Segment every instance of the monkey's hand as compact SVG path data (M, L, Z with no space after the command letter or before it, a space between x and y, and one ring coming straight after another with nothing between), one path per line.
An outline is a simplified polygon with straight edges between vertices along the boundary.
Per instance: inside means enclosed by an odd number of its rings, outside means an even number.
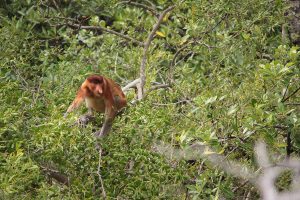
M92 115L88 114L84 115L83 115L79 117L79 118L76 122L77 125L83 127L85 127L90 121L94 119L94 117Z
M93 133L95 137L100 138L104 136L101 132L101 130L97 131Z
M100 138L106 136L110 131L112 127L112 119L107 118L104 123L101 129L101 130L98 131L94 133L94 136Z

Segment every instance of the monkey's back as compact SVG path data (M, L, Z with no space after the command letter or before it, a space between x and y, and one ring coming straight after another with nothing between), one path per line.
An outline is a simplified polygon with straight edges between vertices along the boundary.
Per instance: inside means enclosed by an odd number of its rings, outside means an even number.
M107 78L105 76L106 80L111 84L108 84L112 87L110 89L113 95L115 105L117 108L117 110L119 110L123 108L124 107L126 107L127 103L126 97L121 88L117 83L112 80L113 79Z

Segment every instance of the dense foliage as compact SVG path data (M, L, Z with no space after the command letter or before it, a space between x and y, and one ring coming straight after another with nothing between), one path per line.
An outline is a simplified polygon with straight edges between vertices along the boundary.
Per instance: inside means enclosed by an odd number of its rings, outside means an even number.
M153 143L164 142L180 148L198 141L209 145L215 152L254 168L253 145L259 139L265 140L273 152L285 155L289 136L292 141L288 151L298 156L300 149L299 130L300 124L299 117L299 58L300 52L297 47L282 39L281 27L287 23L284 15L288 7L287 2L280 0L273 1L259 0L240 1L230 0L196 0L176 1L158 0L152 1L142 0L137 2L152 8L154 13L130 3L113 0L74 0L32 1L2 0L0 4L0 141L0 199L98 199L102 192L99 177L100 171L107 196L111 198L130 199L182 199L187 196L196 199L241 198L251 190L253 199L259 195L251 185L229 175L204 160L170 160L152 150ZM171 87L152 91L141 102L129 106L122 115L116 119L111 134L99 140L104 151L101 160L95 146L96 138L91 134L101 126L102 115L97 115L97 121L83 128L72 125L85 108L65 119L62 117L80 84L87 75L97 73L110 77L123 86L138 77L143 48L131 41L101 30L93 30L71 26L75 24L104 27L144 42L156 21L158 14L168 7L175 4L176 8L166 15L150 46L147 56L146 89L151 87L151 82L172 83ZM50 170L54 170L70 178L70 187L52 179ZM289 187L289 176L284 176L277 183L281 190ZM135 98L134 90L127 94L129 102Z

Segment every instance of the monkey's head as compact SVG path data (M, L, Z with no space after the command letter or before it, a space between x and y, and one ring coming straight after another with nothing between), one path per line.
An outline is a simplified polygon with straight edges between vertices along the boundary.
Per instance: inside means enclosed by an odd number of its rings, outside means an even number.
M89 76L86 81L87 81L86 87L88 95L91 96L99 97L103 96L104 88L104 80L102 76L96 75L91 75L93 76Z

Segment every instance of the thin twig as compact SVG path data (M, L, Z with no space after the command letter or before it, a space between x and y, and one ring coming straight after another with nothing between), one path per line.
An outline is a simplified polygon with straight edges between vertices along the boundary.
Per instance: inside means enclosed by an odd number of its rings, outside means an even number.
M286 144L287 142L286 151L286 155L288 159L293 151L293 148L291 138L291 130L288 130L287 133Z
M171 86L167 84L159 84L161 85L157 85L153 86L148 90L144 92L143 98L146 98L152 91L163 88L168 88ZM137 99L130 102L133 106L134 105L140 101L141 100ZM140 86L140 81L138 81L135 85L138 89ZM139 80L141 79L138 79L135 81Z
M286 105L291 106L300 106L300 103L286 103Z
M98 174L101 186L103 199L106 199L106 194L104 186L104 184L101 174L101 163L102 153L102 149L100 145L98 145L99 149L99 158L98 165L97 174Z
M118 57L118 52L117 52L114 66L114 72L118 78L122 80L123 81L125 81L125 79L120 76L117 71Z
M213 31L227 16L227 14L224 14L220 20L211 28L208 30L201 33L202 34L200 38L199 37L195 38L191 38L193 39L190 41L186 41L181 48L178 49L174 55L174 56L170 64L169 65L169 71L168 78L171 85L174 81L173 77L174 71L175 62L180 53L185 50L189 46L197 43L198 44L203 45L209 48L215 48L204 43L200 43L199 40L202 40L203 37Z
M158 15L157 11L153 8L144 4L136 2L134 2L130 0L128 1L124 1L117 4L127 4L142 8L143 9L150 12L155 16L157 17Z
M152 8L155 8L156 6L154 3L149 0L143 0L146 2L151 5Z
M80 22L76 19L71 18L67 17L56 16L52 16L50 17L44 17L47 19L54 19L52 18L59 19L66 20L78 23Z
M37 99L38 99L41 86L42 82L41 81L38 85L37 89L34 93L33 91L33 98L32 96L33 100L31 104L31 108L33 108L36 103Z
M68 23L67 25L73 28L76 28L90 30L94 30L107 32L113 34L122 38L130 41L134 43L140 45L138 46L143 46L144 44L136 39L133 38L129 36L115 31L104 27L96 26L82 26L79 24L70 24Z
M287 94L288 90L288 89L290 85L291 82L289 80L289 83L287 85L285 90L281 101L283 101L283 98L284 100Z
M148 91L148 92L152 92L151 91L163 88L168 88L171 86L168 84L157 84L159 85L155 85L151 87Z
M249 181L250 180L244 180L244 182L243 182L239 185L237 185L239 186L235 188L231 191L234 193L239 189L246 185Z
M64 16L65 16L65 15L61 9L58 5L56 1L54 0L51 1L54 3L54 4L57 10Z
M173 105L182 104L191 103L191 100L184 99L186 100L182 100L177 102L167 103L168 104L159 103L153 103L153 105L160 106L166 106Z
M251 187L245 198L245 200L249 200L251 196L251 193L254 188L255 187Z
M300 87L298 87L294 92L285 98L280 102L284 103L285 102L294 95L300 90Z

